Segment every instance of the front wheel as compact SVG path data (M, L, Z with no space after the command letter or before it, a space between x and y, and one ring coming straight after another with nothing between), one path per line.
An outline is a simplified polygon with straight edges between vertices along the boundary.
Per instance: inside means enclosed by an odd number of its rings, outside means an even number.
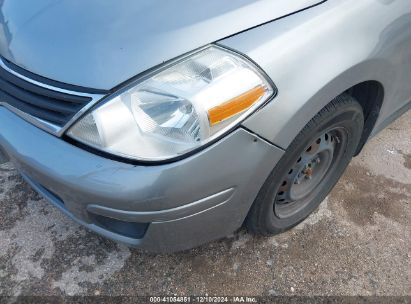
M270 235L279 233L289 229L301 222L316 209L332 189L343 173L353 156L359 143L362 133L364 120L362 108L356 100L347 94L343 94L332 101L311 120L294 140L263 185L246 219L246 226L252 232L264 235Z

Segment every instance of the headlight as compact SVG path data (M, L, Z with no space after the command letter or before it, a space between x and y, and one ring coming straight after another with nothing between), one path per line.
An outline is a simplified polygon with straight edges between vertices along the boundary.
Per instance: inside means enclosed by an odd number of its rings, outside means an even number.
M147 77L132 84L87 114L70 129L67 134L74 139L105 152L131 159L150 161L171 159L193 150L211 141L231 129L274 94L274 90L267 80L252 63L236 54L215 46L211 46L189 56L153 73Z

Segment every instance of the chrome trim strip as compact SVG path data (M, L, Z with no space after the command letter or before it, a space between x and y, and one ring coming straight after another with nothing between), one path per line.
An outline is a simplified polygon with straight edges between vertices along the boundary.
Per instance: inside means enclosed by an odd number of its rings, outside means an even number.
M56 136L61 137L66 131L69 128L88 110L93 106L101 99L106 95L100 94L91 94L74 91L63 89L42 83L24 76L9 68L0 57L0 67L10 73L19 78L35 85L41 87L54 91L72 95L76 96L87 97L91 98L91 101L80 110L76 115L71 118L67 124L62 127L53 124L45 121L39 118L35 117L20 110L11 106L7 103L0 101L0 106L5 107L17 115L36 126Z
M89 97L93 95L91 94L90 94L78 92L67 90L45 84L29 78L23 75L22 75L11 69L5 64L1 57L0 58L0 65L3 69L16 76L26 81L41 87L56 91L63 93L80 96Z

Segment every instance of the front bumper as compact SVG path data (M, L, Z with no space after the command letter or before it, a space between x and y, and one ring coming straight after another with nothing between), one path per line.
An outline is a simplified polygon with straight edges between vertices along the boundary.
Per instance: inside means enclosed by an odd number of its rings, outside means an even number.
M80 149L31 125L5 108L0 107L0 148L15 165L22 175L39 193L65 213L84 226L108 238L153 252L169 252L187 249L230 234L241 226L260 188L272 169L282 156L283 151L245 130L240 128L210 147L192 156L175 163L151 166L138 166L110 160ZM105 225L100 219L114 219L119 223L137 223L132 230L111 229L112 225ZM136 226L136 235L131 234Z

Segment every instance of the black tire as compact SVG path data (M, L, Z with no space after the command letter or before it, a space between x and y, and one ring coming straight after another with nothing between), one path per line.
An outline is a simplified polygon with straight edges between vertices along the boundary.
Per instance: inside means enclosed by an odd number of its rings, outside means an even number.
M289 146L282 158L274 168L262 187L246 219L246 226L250 232L262 235L271 235L283 232L298 224L316 210L338 181L354 155L362 134L364 120L362 108L356 100L347 94L342 94L331 102L316 115L304 128ZM314 147L317 151L316 158L310 159L310 154ZM320 155L325 159L326 165L321 161ZM305 164L301 164L301 157L304 157ZM279 190L287 188L287 192ZM315 181L316 185L309 185ZM317 177L312 177L318 172Z

